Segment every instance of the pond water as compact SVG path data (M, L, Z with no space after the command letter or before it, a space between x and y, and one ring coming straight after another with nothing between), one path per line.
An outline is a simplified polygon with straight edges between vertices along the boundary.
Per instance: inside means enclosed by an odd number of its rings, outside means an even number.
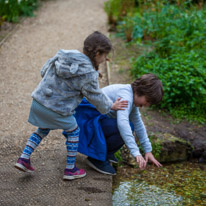
M177 206L181 205L192 206L197 206L202 205L206 206L206 164L201 164L189 162L180 163L170 164L165 165L161 168L157 168L153 166L149 165L146 170L141 170L137 168L132 168L128 166L122 166L118 167L117 171L117 175L113 179L113 206L160 206Z

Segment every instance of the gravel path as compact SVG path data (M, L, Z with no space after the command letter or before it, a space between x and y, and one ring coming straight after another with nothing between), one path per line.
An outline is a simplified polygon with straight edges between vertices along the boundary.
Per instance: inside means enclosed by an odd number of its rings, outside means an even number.
M77 163L86 169L88 174L86 178L67 183L62 181L62 177L66 159L65 141L60 131L52 131L46 139L44 139L32 158L33 163L37 171L34 176L26 176L12 168L25 145L26 141L30 135L36 128L31 125L27 122L31 101L31 93L40 81L40 69L47 59L53 56L60 48L65 49L77 49L81 51L85 37L96 30L106 33L106 15L103 9L104 0L58 0L54 1L46 1L38 11L35 18L28 18L23 21L5 43L0 47L0 68L1 72L0 79L0 140L1 148L0 152L1 160L0 162L1 170L0 176L1 180L0 192L1 194L0 205L62 205L66 203L75 203L70 205L111 205L111 177L99 174L91 170L85 165L83 156L79 154ZM101 83L103 87L106 83L106 74ZM36 191L31 186L35 182ZM74 195L68 195L69 193ZM23 200L21 196L24 196Z

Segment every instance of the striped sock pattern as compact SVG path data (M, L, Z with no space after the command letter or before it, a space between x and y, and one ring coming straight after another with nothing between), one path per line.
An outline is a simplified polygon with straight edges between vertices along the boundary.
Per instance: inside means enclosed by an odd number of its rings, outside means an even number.
M71 132L69 131L64 130L62 134L67 138L66 142L67 148L67 164L66 168L69 169L73 169L75 165L75 163L78 147L79 137L79 133L80 131L79 126L77 129Z
M22 158L29 159L32 153L40 143L43 138L48 135L48 134L50 130L51 129L44 129L38 128L30 137L27 142L23 152L21 156L20 157Z

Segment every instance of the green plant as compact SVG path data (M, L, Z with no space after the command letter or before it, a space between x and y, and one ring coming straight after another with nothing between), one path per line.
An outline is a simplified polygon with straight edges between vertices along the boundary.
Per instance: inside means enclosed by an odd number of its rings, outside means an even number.
M132 41L132 40L141 42L142 37L143 39L144 33L142 27L139 25L143 24L140 22L142 21L140 16L137 12L135 16L129 14L125 17L123 19L120 23L119 21L118 27L117 25L118 32L124 34L121 36L125 36L127 41L128 42Z
M193 51L185 53L179 53L171 55L170 58L161 58L153 52L145 56L141 56L134 60L131 72L135 79L136 78L145 73L153 73L157 75L161 80L163 84L164 90L164 97L160 107L166 109L170 111L178 110L179 107L186 109L184 113L200 115L202 117L206 116L206 66L205 62L206 58L200 55Z
M118 160L118 166L121 165L123 159L122 158L121 153L121 149L119 150L116 152L115 152L114 156L115 154L115 156Z
M157 136L151 135L149 135L149 139L151 143L152 147L152 153L154 156L154 157L158 159L160 155L162 150L162 146L161 144L156 137ZM141 154L144 154L144 151L141 145L139 145L139 147Z
M106 2L105 3L104 8L108 16L108 20L110 24L112 24L116 25L118 21L130 11L132 11L135 7L135 0L110 0Z
M0 17L1 17L5 20L13 22L18 22L20 16L33 16L33 11L37 8L39 4L39 0L0 0Z
M152 152L155 158L159 158L160 155L162 150L162 146L160 142L156 139L157 138L151 135L149 135L149 138L152 145Z
M4 20L0 15L0 29L2 24L3 24Z
M127 41L131 40L131 44L149 43L146 40L152 41L151 46L153 47L153 51L132 59L131 64L131 72L134 79L145 73L154 73L162 80L164 88L164 97L160 106L175 116L181 118L185 117L190 120L194 120L202 123L206 122L206 59L205 55L206 45L206 27L204 26L206 23L206 10L202 9L202 10L192 5L188 6L185 0L184 6L180 6L165 4L160 4L160 7L153 9L149 8L143 12L130 13L121 21L117 27L120 34L119 36L124 36Z

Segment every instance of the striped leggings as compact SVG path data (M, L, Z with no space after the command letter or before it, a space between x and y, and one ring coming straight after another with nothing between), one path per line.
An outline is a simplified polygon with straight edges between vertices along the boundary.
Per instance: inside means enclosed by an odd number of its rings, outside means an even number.
M61 133L65 136L66 140L67 154L67 164L66 168L69 169L73 169L75 165L75 162L78 148L79 136L79 135L80 130L78 126L74 131L65 130ZM21 156L21 158L30 159L30 157L31 155L40 143L44 137L45 137L49 134L50 130L51 129L46 129L38 128L30 137L27 142L23 152Z

